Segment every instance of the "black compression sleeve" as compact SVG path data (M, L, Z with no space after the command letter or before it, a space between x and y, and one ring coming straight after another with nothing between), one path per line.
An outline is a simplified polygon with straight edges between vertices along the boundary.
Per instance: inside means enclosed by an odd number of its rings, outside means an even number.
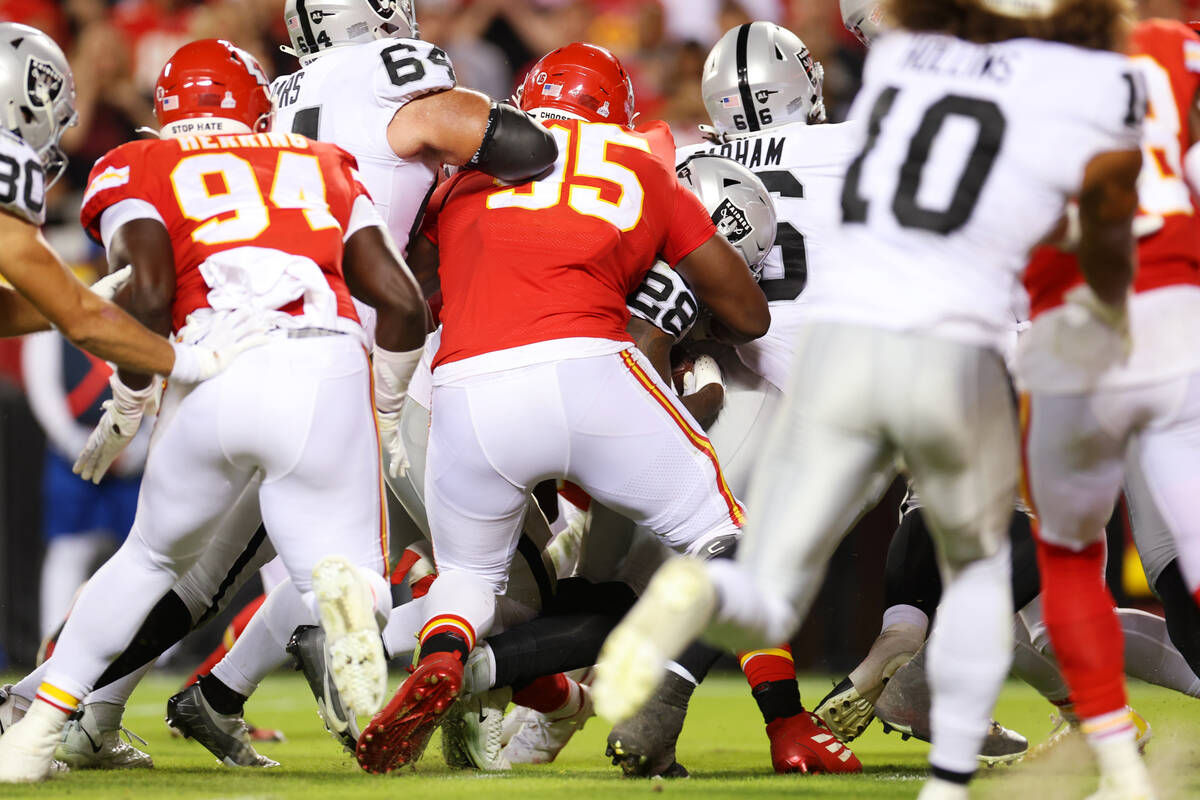
M505 103L493 103L483 141L475 154L466 166L474 168L507 182L521 182L542 176L550 170L558 156L558 147L550 132L527 114Z
M173 592L168 592L155 605L127 648L109 666L96 682L94 689L99 689L120 678L124 677L160 655L190 632L192 625L191 615L183 601Z

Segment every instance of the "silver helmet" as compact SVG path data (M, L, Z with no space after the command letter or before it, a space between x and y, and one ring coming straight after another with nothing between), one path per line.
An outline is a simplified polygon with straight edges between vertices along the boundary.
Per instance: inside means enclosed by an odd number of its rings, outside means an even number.
M47 188L61 175L67 164L67 158L59 144L63 131L77 122L75 83L67 59L54 40L36 28L21 24L6 22L0 24L0 94L4 102L1 126L20 138L38 154L45 173Z
M328 48L374 41L380 38L418 38L418 31L414 0L286 0L284 14L285 24L292 43L291 51L305 66Z
M728 30L710 52L703 68L701 89L704 104L716 130L720 134L743 133L792 122L822 122L826 118L822 95L823 67L813 60L804 42L785 28L769 22L757 21Z
M840 10L845 28L853 34L863 44L868 47L886 28L882 3L878 0L840 0Z
M728 240L744 257L756 280L761 276L763 259L774 245L776 234L776 213L770 194L760 179L744 166L724 156L710 153L697 153L677 166L677 174L682 183L697 195L717 226L718 232Z

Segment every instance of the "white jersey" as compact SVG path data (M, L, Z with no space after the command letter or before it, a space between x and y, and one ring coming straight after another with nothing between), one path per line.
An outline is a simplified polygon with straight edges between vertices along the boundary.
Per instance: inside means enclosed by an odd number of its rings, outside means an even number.
M45 222L45 175L41 160L35 151L20 138L6 131L0 130L0 211L40 227Z
M1144 97L1135 69L1125 56L1039 40L1017 39L983 46L942 35L898 31L880 39L867 58L863 85L850 114L868 124L862 150L848 168L840 202L843 224L832 268L812 276L805 293L815 317L912 332L1001 349L1011 327L1013 299L1024 296L1018 281L1031 247L1046 235L1061 216L1067 198L1079 191L1085 166L1097 153L1138 148Z
M791 369L796 331L805 318L806 286L812 275L832 268L834 241L839 233L842 180L848 165L860 148L864 129L859 122L812 125L798 122L739 136L721 144L703 143L679 149L676 161L681 162L697 152L711 152L734 159L757 174L773 197L778 222L775 245L767 255L760 283L770 305L772 322L766 335L736 348L740 359L747 367L783 391Z
M434 183L438 164L398 159L387 142L387 128L397 110L414 98L455 87L455 75L446 53L430 43L408 39L381 39L371 43L330 48L301 70L276 79L270 87L277 106L273 128L299 134L338 145L356 158L362 180L399 247L406 253L410 236Z

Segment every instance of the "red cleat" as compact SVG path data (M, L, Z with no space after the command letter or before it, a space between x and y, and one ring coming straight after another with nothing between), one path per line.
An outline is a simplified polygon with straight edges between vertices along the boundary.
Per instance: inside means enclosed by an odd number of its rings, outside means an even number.
M363 731L357 743L356 758L361 768L369 773L382 774L414 762L420 758L434 731L452 705L461 687L463 667L455 653L434 653L423 659L390 701L371 721Z
M766 731L769 738L773 767L777 773L831 774L862 772L862 764L849 748L836 738L822 720L812 713L805 711L791 717L777 719L767 724Z

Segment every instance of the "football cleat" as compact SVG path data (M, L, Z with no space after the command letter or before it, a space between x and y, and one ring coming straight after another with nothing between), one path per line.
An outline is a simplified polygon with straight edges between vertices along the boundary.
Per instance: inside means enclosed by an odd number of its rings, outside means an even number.
M874 705L887 682L898 669L913 658L923 644L924 630L913 624L897 623L888 627L874 641L866 658L820 702L814 712L821 717L835 735L844 742L850 742L862 733L874 718Z
M166 723L186 738L194 739L213 754L223 764L233 767L276 767L279 763L256 752L251 744L247 724L240 716L222 714L215 711L203 696L199 683L194 683L170 698L167 704Z
M863 766L852 751L837 738L816 714L805 711L791 717L775 719L765 727L769 739L773 767L777 773L829 774L862 772Z
M832 732L843 742L851 742L860 735L875 717L875 709L874 700L864 696L847 676L841 681L822 699L815 712Z
M287 741L286 737L282 730L265 728L259 728L248 722L247 723L248 733L252 742L282 743Z
M689 700L694 688L693 684L673 672L668 671L662 683L651 697L636 714L614 726L607 739L606 754L626 777L662 777L667 778L688 777L688 771L676 760L675 747L685 719Z
M926 742L931 742L930 704L931 696L924 670L924 658L915 658L894 673L885 686L875 705L875 714L883 725L885 733L898 732L905 739L913 737ZM987 766L1006 765L1021 760L1029 750L1028 741L1024 736L992 720L977 759Z
M343 747L347 752L354 752L360 732L356 718L343 705L339 694L331 679L325 656L325 634L319 626L301 625L295 630L286 647L287 652L292 656L295 668L303 673L316 701L318 713L324 723L326 729Z
M712 617L717 603L716 591L703 562L691 557L677 557L668 561L657 571L639 600L608 636L599 654L592 694L597 713L616 723L629 718L649 700L664 679L668 661L677 657L702 633Z
M441 652L424 657L387 705L372 719L359 738L355 755L361 768L369 773L382 774L419 760L434 731L450 710L461 687L463 668L456 654Z
M148 769L153 767L153 760L149 755L133 745L134 738L144 747L145 740L123 727L107 730L101 730L92 711L96 704L86 704L71 716L63 730L61 741L54 756L73 769ZM122 732L126 738L122 740Z
M54 755L66 720L61 711L47 703L35 701L21 719L7 728L0 740L0 783L30 783L44 781L57 771Z
M501 771L511 769L511 764L503 749L504 712L511 698L511 690L506 688L490 691L457 700L441 724L443 756L447 765L457 769L477 769L487 771Z
M387 660L384 652L371 588L360 575L357 567L342 557L325 557L315 566L313 572L313 590L316 596L320 620L325 636L325 656L333 684L337 688L341 702L349 714L373 714L382 707L387 689Z
M549 719L546 714L537 712L527 717L525 723L504 748L504 754L511 763L539 764L553 762L575 733L583 728L587 721L595 715L591 698L590 686L579 684L581 695L580 708L573 714L557 719Z
M1029 750L1025 760L1034 760L1042 758L1069 741L1076 739L1083 740L1078 721L1061 714L1051 714L1052 728L1046 739ZM1139 753L1144 755L1147 746L1153 737L1153 731L1148 721L1132 707L1127 707L1136 731L1135 740Z

